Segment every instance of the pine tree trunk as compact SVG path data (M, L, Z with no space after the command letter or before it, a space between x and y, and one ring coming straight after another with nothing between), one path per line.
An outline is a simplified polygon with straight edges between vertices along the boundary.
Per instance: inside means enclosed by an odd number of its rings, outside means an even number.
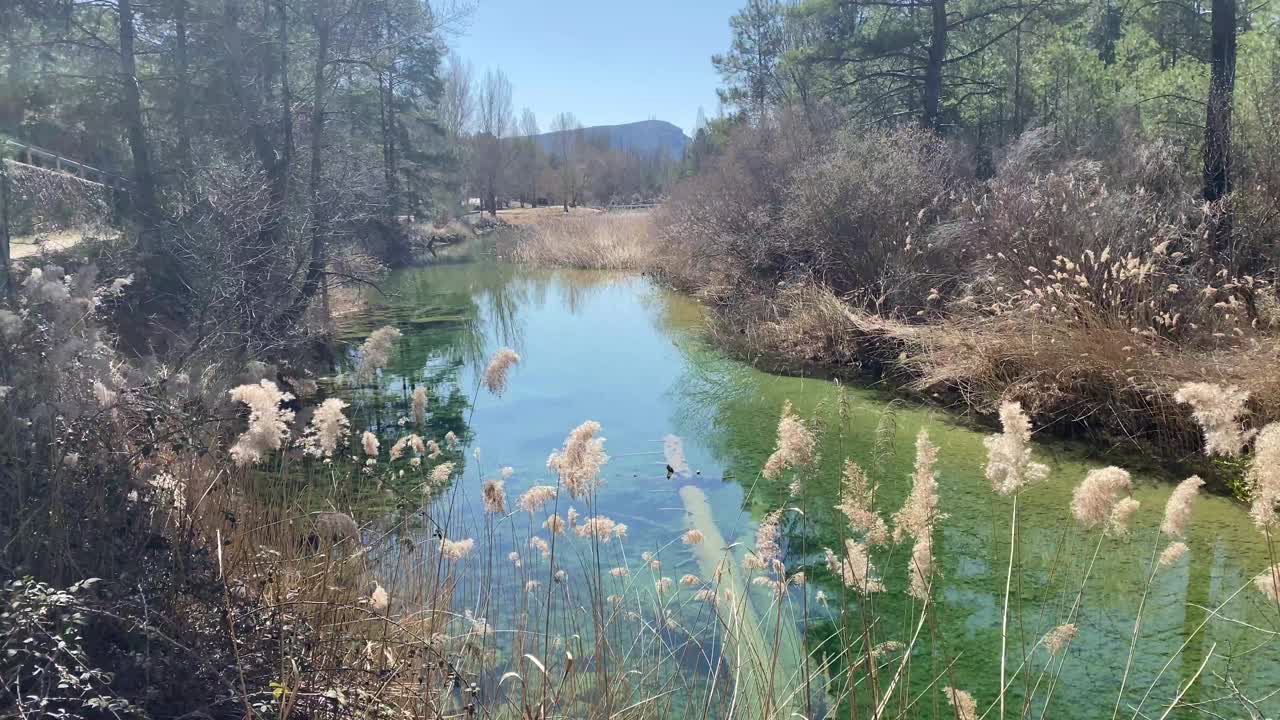
M1204 156L1203 197L1207 202L1218 202L1231 192L1231 126L1236 54L1236 0L1212 0L1210 85L1208 93ZM1216 220L1212 238L1212 250L1217 258L1225 260L1230 244L1232 219L1229 211L1224 211Z
M142 230L139 235L140 249L145 254L155 253L158 235L155 229L160 217L149 145L147 140L142 111L141 96L136 67L134 18L131 0L118 0L119 45L123 111L127 137L133 161L133 177L135 186L133 190L134 210L138 217Z
M943 80L942 76L946 53L947 27L946 0L932 0L931 6L932 24L931 39L925 71L923 98L923 113L922 124L928 129L938 129Z

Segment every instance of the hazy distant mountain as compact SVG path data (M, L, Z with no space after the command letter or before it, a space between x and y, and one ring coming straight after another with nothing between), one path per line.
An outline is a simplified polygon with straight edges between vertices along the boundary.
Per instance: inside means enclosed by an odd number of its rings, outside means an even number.
M647 120L627 124L607 126L595 126L584 128L583 133L588 142L596 141L603 142L606 138L609 148L620 150L627 150L641 154L649 154L657 150L665 151L673 158L680 158L685 148L691 141L680 128L666 121L654 120ZM541 147L550 154L557 151L559 133L551 132L536 136Z

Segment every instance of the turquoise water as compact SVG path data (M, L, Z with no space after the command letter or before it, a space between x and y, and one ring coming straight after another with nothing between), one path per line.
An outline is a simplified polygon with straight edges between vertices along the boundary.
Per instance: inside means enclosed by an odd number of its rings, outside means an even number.
M822 546L839 547L843 529L835 513L841 464L852 457L880 484L876 503L887 518L909 492L916 434L923 426L940 449L938 480L944 513L935 538L935 606L915 648L907 684L919 699L906 716L951 716L939 687L951 684L975 694L981 714L998 697L1001 613L1009 551L1010 501L994 496L983 476L983 435L936 412L859 389L841 389L829 381L770 375L719 353L701 342L702 311L697 304L634 276L536 269L478 261L401 272L367 311L343 327L353 345L373 328L393 324L405 333L373 403L365 404L354 425L380 427L385 442L394 440L410 386L426 385L432 394L432 435L454 430L469 448L453 455L466 469L444 501L450 511L428 523L475 537L481 549L469 562L521 553L523 567L492 573L512 586L488 592L503 599L477 607L498 627L530 611L523 584L555 582L524 542L530 533L548 534L523 512L491 529L479 509L480 482L509 465L508 501L534 483L552 483L545 461L571 429L588 419L600 422L610 458L595 503L598 512L630 526L626 542L604 546L603 568L625 564L635 572L632 588L642 585L639 554L656 551L663 564L658 576L706 575L679 536L690 523L680 488L690 485L705 494L716 526L738 555L754 542L755 521L774 508L803 504L804 514L789 511L785 528L788 567L807 571L809 597L793 591L782 623L819 659L835 645L820 643L846 621L860 623L862 609L851 603L846 613L814 603L813 592L843 595L820 563ZM1231 684L1265 716L1280 715L1277 609L1251 587L1235 592L1268 565L1266 546L1240 506L1223 498L1197 499L1188 556L1154 575L1120 716L1129 717L1166 662L1173 657L1141 711L1158 718L1211 650L1213 657L1186 694L1175 715L1247 716ZM1078 637L1063 661L1046 717L1109 717L1117 695L1164 505L1174 477L1136 476L1141 507L1129 540L1104 540L1081 602ZM1062 444L1043 444L1037 456L1053 468L1051 479L1023 494L1018 508L1021 536L1008 643L1011 672L1044 632L1063 620L1075 600L1096 539L1075 529L1068 508L1072 489L1096 463ZM772 484L759 478L785 399L821 430L821 466L806 478L804 501L788 499L789 477ZM874 598L875 641L910 640L919 605L905 594L908 546L876 556L887 590ZM698 651L670 654L683 673L698 673L715 653L714 624L685 587L664 600L637 604L639 614L669 612ZM1052 672L1047 651L1038 648L1009 687L1007 716L1019 714L1028 687L1041 683L1027 716L1039 717ZM479 389L478 377L492 351L509 345L522 356L501 399ZM587 595L612 592L609 577L593 584L593 561L567 540L577 560L565 568ZM689 471L667 478L664 438L678 436ZM567 644L584 630L567 612L550 623ZM758 614L770 619L770 600L760 592L751 595ZM479 576L479 565L460 582L466 599L483 595L465 578ZM1235 593L1216 618L1194 633L1207 613ZM888 658L881 682L887 683L898 663ZM520 654L506 646L498 665ZM815 708L833 701L815 692Z

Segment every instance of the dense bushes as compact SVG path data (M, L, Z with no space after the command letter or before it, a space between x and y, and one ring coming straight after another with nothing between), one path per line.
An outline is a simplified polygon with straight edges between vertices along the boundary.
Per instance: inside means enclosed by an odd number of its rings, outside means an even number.
M1265 160L1252 159L1235 195L1209 205L1197 197L1198 179L1166 144L1135 142L1098 161L1069 152L1045 130L1030 131L1004 152L992 179L975 180L961 148L911 128L845 131L828 138L814 137L781 121L778 128L740 127L708 170L677 188L660 221L670 280L712 301L724 339L786 360L851 367L939 397L956 397L985 414L1005 400L1018 399L1045 425L1136 443L1167 458L1186 459L1199 453L1199 442L1189 413L1171 397L1182 382L1228 382L1249 390L1258 423L1280 413L1280 399L1264 371L1280 351L1274 332L1280 324L1274 281L1280 202ZM1223 249L1212 240L1226 226L1233 241Z

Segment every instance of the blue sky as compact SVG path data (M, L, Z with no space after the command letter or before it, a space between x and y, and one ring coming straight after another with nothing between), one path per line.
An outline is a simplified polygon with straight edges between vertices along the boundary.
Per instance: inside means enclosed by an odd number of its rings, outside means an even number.
M451 39L451 48L473 64L478 80L489 67L500 67L511 79L516 118L525 106L535 111L541 130L546 131L556 113L571 111L584 126L626 123L654 117L674 123L690 134L700 105L709 117L716 115L718 78L710 62L711 54L724 51L729 45L728 18L741 7L743 0L653 0L646 2L620 2L589 0L549 0L543 1L477 0L478 5L460 36Z

